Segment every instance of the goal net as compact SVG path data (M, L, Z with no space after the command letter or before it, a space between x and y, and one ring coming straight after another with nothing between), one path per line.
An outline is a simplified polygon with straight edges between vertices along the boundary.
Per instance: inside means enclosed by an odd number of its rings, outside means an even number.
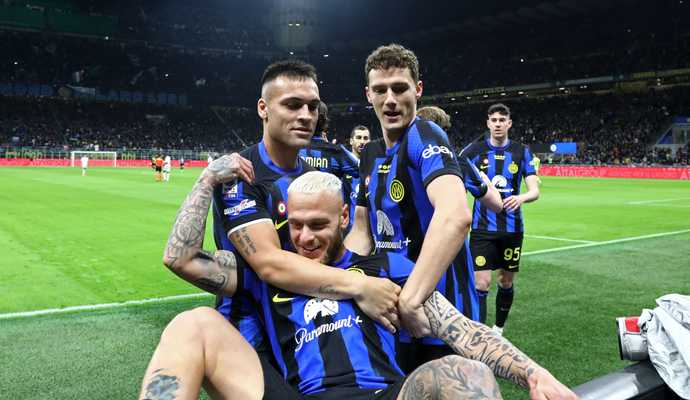
M81 159L84 155L89 158L88 165L90 167L102 166L113 167L117 167L117 152L111 151L70 151L70 165L73 167L81 167Z

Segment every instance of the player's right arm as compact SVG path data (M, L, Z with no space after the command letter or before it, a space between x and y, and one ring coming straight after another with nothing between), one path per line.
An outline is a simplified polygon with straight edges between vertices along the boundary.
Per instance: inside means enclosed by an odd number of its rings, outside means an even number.
M424 309L432 335L441 339L453 349L455 353L466 358L482 362L492 369L495 375L511 381L529 390L532 399L577 399L576 395L569 389L555 378L545 369L532 360L515 346L504 338L484 325L471 320L462 315L443 295L436 291L424 302Z
M318 262L281 249L277 233L271 219L259 220L250 223L246 223L230 231L229 238L235 247L261 279L272 285L291 292L335 300L352 298L367 315L393 332L398 319L395 306L400 288L388 279L370 277L323 265ZM230 261L232 253L224 251L213 253L206 252L202 249L206 218L210 207L214 186L240 178L247 182L253 181L254 177L250 162L236 153L213 161L204 171L179 211L163 257L164 264L179 276L200 288L215 294L233 295L236 284L236 272Z
M203 240L205 233L205 224L212 198L213 187L221 180L231 180L239 178L251 182L254 178L251 162L236 154L224 156L215 161L203 171L192 190L185 200L180 208L164 251L163 263L177 275L203 290L214 294L232 296L237 288L237 266L235 257L232 252L220 250L213 253L203 250Z
M238 251L262 280L272 285L291 292L332 300L353 299L368 316L380 323L387 329L394 332L398 322L396 307L397 297L401 288L386 278L375 278L337 268L326 266L318 262L281 249L278 236L272 223L267 221L246 225L230 233L229 238Z

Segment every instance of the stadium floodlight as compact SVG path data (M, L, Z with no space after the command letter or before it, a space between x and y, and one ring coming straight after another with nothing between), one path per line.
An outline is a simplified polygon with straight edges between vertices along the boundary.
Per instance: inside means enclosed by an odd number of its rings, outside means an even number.
M86 155L90 161L89 166L108 166L117 167L117 152L113 151L70 151L70 166L73 167L77 166L81 166L79 161L83 155ZM102 163L90 162L94 160L108 160L108 163Z

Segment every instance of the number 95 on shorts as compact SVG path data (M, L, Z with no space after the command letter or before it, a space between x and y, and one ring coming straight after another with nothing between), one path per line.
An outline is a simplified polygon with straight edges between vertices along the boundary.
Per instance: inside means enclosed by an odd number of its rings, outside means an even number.
M523 239L523 233L502 233L492 232L472 231L470 235L470 249L476 271L503 269L512 272L518 272L521 255Z

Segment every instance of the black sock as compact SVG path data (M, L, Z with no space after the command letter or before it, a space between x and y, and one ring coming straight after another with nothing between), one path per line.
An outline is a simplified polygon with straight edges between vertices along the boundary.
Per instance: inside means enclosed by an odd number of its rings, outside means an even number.
M488 291L481 290L477 289L479 303L480 311L480 322L484 324L486 323L487 315L487 304Z
M510 288L503 288L499 285L496 298L496 320L495 325L499 327L503 327L504 325L513 302L514 294L514 290L512 285Z

